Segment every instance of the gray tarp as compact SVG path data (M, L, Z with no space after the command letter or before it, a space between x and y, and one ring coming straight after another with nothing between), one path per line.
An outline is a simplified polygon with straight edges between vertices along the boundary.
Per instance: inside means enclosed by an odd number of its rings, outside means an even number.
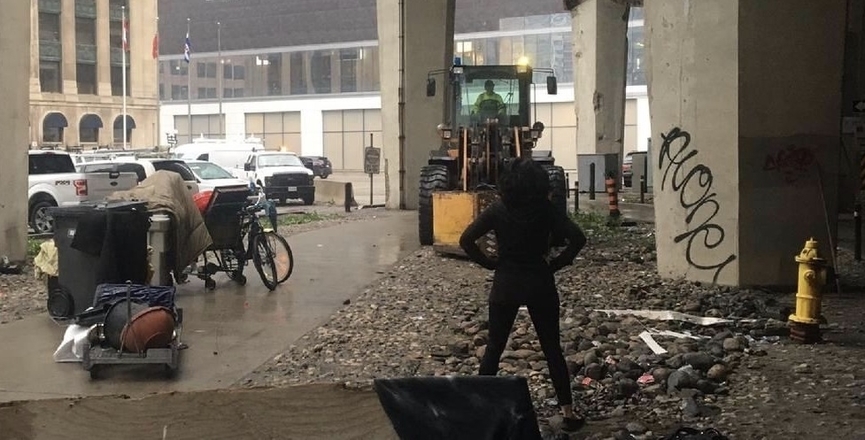
M146 202L148 211L155 213L167 214L172 218L175 231L175 263L173 268L175 275L180 274L188 266L193 263L203 251L212 244L212 239L205 225L204 220L182 178L179 174L173 172L161 170L143 180L137 187L124 191L116 192L106 198L110 201L122 200L127 201L137 200Z

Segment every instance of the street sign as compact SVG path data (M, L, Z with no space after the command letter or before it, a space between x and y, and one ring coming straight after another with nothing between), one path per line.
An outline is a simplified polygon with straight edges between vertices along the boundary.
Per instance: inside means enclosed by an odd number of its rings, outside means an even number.
M364 173L369 174L380 174L381 148L373 147L366 147L364 153Z

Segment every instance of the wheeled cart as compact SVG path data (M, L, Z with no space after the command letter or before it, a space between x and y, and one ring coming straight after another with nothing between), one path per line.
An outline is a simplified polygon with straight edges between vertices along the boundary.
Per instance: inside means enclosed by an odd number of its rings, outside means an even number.
M97 323L92 328L85 342L82 357L82 367L90 373L91 379L98 379L102 368L109 365L162 365L166 378L173 378L179 368L179 352L184 346L180 340L182 332L183 310L174 306L174 286L135 286L129 285L100 285L97 291L97 302L100 306L79 317L79 323L86 324ZM162 313L162 319L148 323L141 320L136 328L136 320L141 319L151 312ZM174 323L168 328L164 325L160 327L168 318ZM126 289L125 296L120 296L122 289ZM152 341L164 341L164 345L157 342Z

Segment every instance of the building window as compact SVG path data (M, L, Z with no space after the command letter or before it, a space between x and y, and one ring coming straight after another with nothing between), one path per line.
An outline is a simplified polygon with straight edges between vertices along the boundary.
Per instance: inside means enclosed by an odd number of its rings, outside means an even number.
M202 87L198 88L198 94L197 99L216 99L217 95L216 93L217 89L211 87L205 88L207 87Z
M294 52L290 54L290 94L295 95L302 94L306 94L307 90L305 78L304 59L304 54L300 52Z
M313 53L311 60L311 74L315 93L331 93L331 52L327 51L317 51Z
M233 79L237 80L241 80L245 79L245 66L241 65L237 65L233 67Z
M124 140L123 120L123 116L121 115L116 117L113 124L114 140L114 144L123 144ZM132 131L136 126L135 121L132 117L127 114L126 117L126 143L129 143L132 136Z
M344 49L340 51L340 92L356 92L358 75L357 75L359 55L359 49Z
M96 45L96 28L95 19L91 18L76 17L76 44L81 45Z
M235 88L233 94L235 98L240 98L244 97L244 89L242 88Z
M270 96L277 96L282 94L282 83L281 54L273 54L267 56L267 63L265 67L267 70L267 94Z
M93 64L78 63L77 66L76 72L78 91L79 94L84 94L97 95L97 89L96 66Z
M61 34L60 15L55 13L39 12L39 38L40 42L61 42Z
M42 124L43 138L43 142L50 143L62 143L64 139L64 130L68 124L64 115L60 113L48 113L43 120Z
M170 75L181 76L188 76L188 63L182 60L171 60L169 64Z
M47 93L62 93L62 87L61 64L59 61L52 61L40 60L40 72L39 70L41 91Z
M171 96L172 100L188 100L188 90L187 86L171 85Z
M101 118L94 114L90 114L83 116L79 124L79 143L98 143L99 133L99 129L103 126Z
M216 73L217 69L216 67L216 63L210 63L199 62L197 65L197 78L216 78Z
M164 84L160 83L159 86L159 98L160 100L164 100L165 98L165 89Z
M223 89L223 97L226 98L232 98L233 96L233 89L229 88L225 88L227 89Z
M111 66L111 87L113 96L123 96L123 70L122 66ZM130 89L131 89L129 80L130 78L130 73L128 67L126 70L126 95L130 97Z

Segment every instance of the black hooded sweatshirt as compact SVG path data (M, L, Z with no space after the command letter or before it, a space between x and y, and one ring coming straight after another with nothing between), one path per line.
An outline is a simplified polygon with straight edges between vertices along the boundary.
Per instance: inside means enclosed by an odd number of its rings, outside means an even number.
M501 201L497 201L482 212L466 229L461 236L460 245L469 257L480 265L495 272L489 299L491 303L520 304L529 305L552 300L559 301L553 274L563 267L571 264L576 256L586 243L586 238L581 229L563 213L556 209L552 204L546 200L542 203L520 208L508 207ZM495 231L497 246L497 259L491 259L482 252L476 241L490 231ZM564 236L569 242L563 251L553 258L549 256L552 235Z

